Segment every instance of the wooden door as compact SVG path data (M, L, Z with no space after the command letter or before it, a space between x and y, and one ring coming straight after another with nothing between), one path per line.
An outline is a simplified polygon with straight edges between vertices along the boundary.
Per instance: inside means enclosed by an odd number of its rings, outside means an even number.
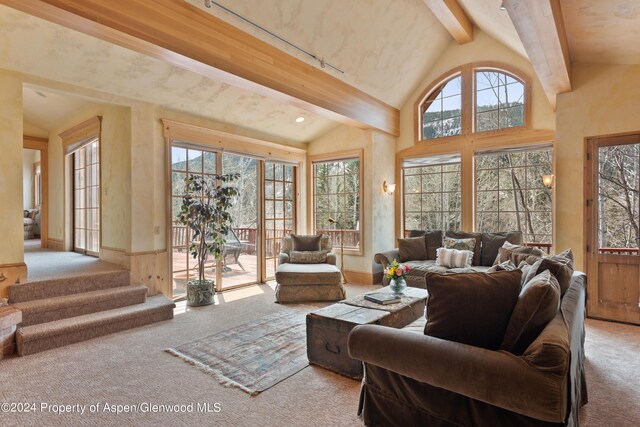
M587 312L590 317L640 324L640 236L639 228L640 222L640 133L592 138L587 139L587 158L585 180L587 256L588 292Z

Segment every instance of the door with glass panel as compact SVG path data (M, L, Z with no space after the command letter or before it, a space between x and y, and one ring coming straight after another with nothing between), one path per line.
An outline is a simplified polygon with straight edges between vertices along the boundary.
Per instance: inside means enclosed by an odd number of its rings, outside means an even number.
M219 168L219 159L217 153L193 148L187 145L174 144L171 149L171 215L172 221L171 228L172 250L173 292L174 297L179 297L186 294L186 284L188 280L198 279L197 261L190 255L189 247L192 242L193 233L185 226L181 224L177 220L180 210L182 199L186 194L186 186L185 181L188 175L197 175L211 181L215 180L215 175ZM216 263L214 258L210 257L205 264L205 280L216 280Z
M296 169L293 165L271 162L266 161L265 165L264 182L264 194L265 212L264 216L265 242L265 280L274 279L277 260L283 237L295 232L295 217L296 191L294 182Z
M74 195L73 199L74 215L74 251L98 257L100 245L100 178L99 139L95 138L82 146L72 154L74 171L73 180Z
M640 134L588 139L587 144L587 154L586 195L587 199L586 222L587 237L586 248L586 256L588 295L588 316L612 320L640 324Z
M221 279L218 283L217 290L233 288L255 283L260 281L259 274L260 270L258 260L260 242L261 242L259 223L259 201L260 193L258 175L260 163L254 158L233 154L223 153L221 157L222 174L228 174L237 173L241 177L232 184L238 188L238 195L234 198L230 212L232 220L232 228L227 238L222 260Z

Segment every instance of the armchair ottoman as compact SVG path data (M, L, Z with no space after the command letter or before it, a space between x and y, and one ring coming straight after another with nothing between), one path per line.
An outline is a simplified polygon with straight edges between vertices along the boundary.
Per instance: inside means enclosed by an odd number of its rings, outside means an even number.
M276 302L283 303L289 303L319 301L338 301L345 298L346 292L342 282L341 272L336 265L336 256L331 252L331 243L328 236L323 235L321 241L321 251L326 252L326 263L291 263L290 253L293 249L292 236L284 237L281 247L281 252L278 258L278 265L275 276L277 281L276 292Z

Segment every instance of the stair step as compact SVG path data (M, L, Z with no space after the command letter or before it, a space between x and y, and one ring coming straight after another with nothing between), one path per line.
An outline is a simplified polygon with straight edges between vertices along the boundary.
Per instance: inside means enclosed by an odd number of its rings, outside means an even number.
M79 293L95 291L125 286L130 286L130 272L126 270L105 272L42 280L17 284L9 287L9 303L15 303L57 297Z
M142 285L126 286L63 296L29 301L13 304L14 307L22 311L23 320L20 326L24 327L93 313L137 304L144 303L148 288Z
M149 297L145 303L55 321L51 322L18 328L16 335L16 342L18 354L23 356L59 347L113 333L173 318L174 303L163 295Z

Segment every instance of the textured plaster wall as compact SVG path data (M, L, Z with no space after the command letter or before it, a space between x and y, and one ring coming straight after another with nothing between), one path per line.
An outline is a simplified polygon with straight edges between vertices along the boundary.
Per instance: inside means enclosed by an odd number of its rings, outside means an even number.
M473 42L461 45L452 41L442 55L434 64L415 89L401 109L400 116L400 135L398 139L397 152L415 145L414 118L414 104L424 89L444 73L454 68L468 63L486 61L505 63L519 69L531 78L533 83L532 92L532 128L550 130L555 129L555 115L541 86L528 60L476 28Z
M64 213L64 155L60 133L95 116L102 116L101 157L102 246L118 249L130 250L131 222L131 167L131 113L130 108L106 105L93 105L69 117L49 134L49 204L50 238L63 239L65 222Z
M385 179L392 183L395 170L395 138L380 132L359 129L345 125L340 125L335 129L310 143L308 149L308 156L357 149L363 149L363 199L361 203L362 219L361 228L363 232L362 239L362 255L345 255L345 270L371 274L381 270L381 266L374 264L373 257L376 252L392 248L394 244L394 218L393 197L386 195L382 190L382 183ZM312 232L311 212L308 214L308 231ZM313 203L309 197L309 211Z
M561 251L569 247L574 251L576 269L584 269L585 238L584 233L584 150L586 137L628 132L640 130L640 65L612 65L574 64L572 80L573 92L558 95L556 119L557 142L556 147L556 231L557 249Z
M0 234L3 244L0 244L0 264L23 263L23 193L23 176L22 172L23 158L22 86L22 80L20 76L11 73L0 71L0 149L2 153L0 157Z

